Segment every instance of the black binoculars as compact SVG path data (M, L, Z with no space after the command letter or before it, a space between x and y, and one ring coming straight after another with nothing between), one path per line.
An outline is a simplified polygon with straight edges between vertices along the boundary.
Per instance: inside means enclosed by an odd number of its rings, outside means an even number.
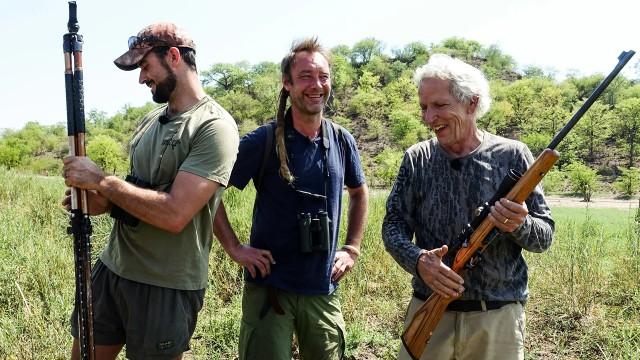
M116 205L113 205L111 211L110 216L115 219L121 221L125 224L131 226L137 226L140 220L136 217L132 215ZM152 184L151 184L132 175L128 175L125 177L125 181L142 188L153 188Z
M319 211L312 219L311 213L300 213L298 216L298 221L300 240L300 251L303 253L310 253L316 251L328 251L330 242L330 230L329 225L330 221L327 212L323 211Z

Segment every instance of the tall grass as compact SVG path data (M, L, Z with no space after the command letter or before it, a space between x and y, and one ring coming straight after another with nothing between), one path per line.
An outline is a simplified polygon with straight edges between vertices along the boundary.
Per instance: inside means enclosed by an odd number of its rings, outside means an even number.
M591 209L553 209L556 225L556 236L551 249L543 254L526 254L530 269L530 300L526 307L528 320L527 359L640 359L640 237L634 209L628 211ZM23 175L0 169L0 359L67 359L71 342L68 327L74 292L72 240L66 233L67 216L59 205L65 186L60 179ZM370 215L360 258L355 269L342 282L339 290L347 326L347 350L349 359L393 359L400 345L399 340L405 308L410 296L409 275L402 271L384 250L380 236L380 226L384 213L386 192L373 195L370 202ZM234 359L239 331L242 280L240 268L229 259L219 245L215 242L210 259L209 287L192 343L194 357L198 359ZM242 192L231 190L224 195L232 224L242 240L248 238L254 191L248 189ZM93 257L104 247L111 225L110 217L94 217Z

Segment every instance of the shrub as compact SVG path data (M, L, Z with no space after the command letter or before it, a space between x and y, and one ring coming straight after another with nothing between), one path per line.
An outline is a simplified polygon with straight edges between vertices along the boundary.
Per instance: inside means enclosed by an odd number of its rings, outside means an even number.
M545 193L549 193L560 192L564 190L566 177L562 172L554 168L547 173L543 179L542 184L543 189Z
M394 182L403 157L404 152L390 149L386 149L374 157L374 161L377 165L374 174L378 180L382 183L383 186L390 187Z
M126 171L126 159L121 144L111 137L104 135L99 135L92 138L90 142L87 145L87 155L102 169L107 172L116 173L122 170Z
M428 131L426 127L422 125L421 121L412 114L411 112L403 110L395 110L390 114L389 118L391 126L391 131L393 139L399 144L401 148L406 148L426 138Z
M570 163L567 167L569 181L573 191L581 194L584 201L589 202L592 194L596 186L597 180L597 175L596 171L583 164L578 162Z

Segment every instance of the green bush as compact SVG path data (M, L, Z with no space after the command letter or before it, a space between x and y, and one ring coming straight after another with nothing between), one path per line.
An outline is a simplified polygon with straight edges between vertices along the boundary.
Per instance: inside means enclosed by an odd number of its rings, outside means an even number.
M386 149L374 157L374 161L377 166L374 172L375 177L384 187L390 187L394 182L403 157L404 152L390 149Z
M331 120L336 123L340 125L346 129L351 133L353 133L353 123L349 118L342 116L337 115L333 117L332 116Z
M92 138L87 145L87 156L91 158L100 168L107 172L114 173L118 173L127 170L125 153L121 145L117 140L105 135L99 135Z
M22 160L25 155L25 151L23 151L22 147L13 146L9 141L5 141L0 144L0 165L10 169L14 168L20 164Z
M403 110L395 110L389 115L392 137L398 144L402 148L406 148L422 140L426 139L428 131L426 127L422 125L419 119L414 116L411 112Z
M583 196L584 201L589 202L597 183L598 177L596 171L583 164L578 162L570 163L567 167L569 181L573 191L579 193Z
M531 133L522 136L520 140L526 144L534 155L535 157L542 152L551 141L551 136L546 134L540 133Z
M24 164L19 167L21 170L25 170L32 173L48 176L59 176L62 172L62 160L48 156L41 156L37 157L31 158L29 160L24 162Z
M380 138L385 130L385 127L382 121L376 118L372 118L367 120L366 124L367 124L366 138L369 140L374 140Z
M543 189L545 193L549 193L560 192L564 190L565 186L566 176L560 171L554 168L547 173L543 179L542 184Z

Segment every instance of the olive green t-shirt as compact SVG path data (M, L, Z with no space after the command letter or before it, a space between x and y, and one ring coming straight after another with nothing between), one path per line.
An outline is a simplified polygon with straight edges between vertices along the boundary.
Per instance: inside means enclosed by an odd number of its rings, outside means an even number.
M213 238L212 223L215 212L227 183L236 158L239 140L237 126L233 119L222 107L209 97L205 97L191 108L170 118L168 123L162 124L157 119L166 112L166 105L147 114L136 130L130 144L131 174L139 179L151 184L151 188L159 191L170 192L172 184L179 171L189 172L218 183L222 185L216 193L179 234L173 234L141 221L137 226L129 226L118 220L114 224L108 245L101 255L102 262L112 271L123 278L151 285L184 290L204 289L207 284L208 260Z

